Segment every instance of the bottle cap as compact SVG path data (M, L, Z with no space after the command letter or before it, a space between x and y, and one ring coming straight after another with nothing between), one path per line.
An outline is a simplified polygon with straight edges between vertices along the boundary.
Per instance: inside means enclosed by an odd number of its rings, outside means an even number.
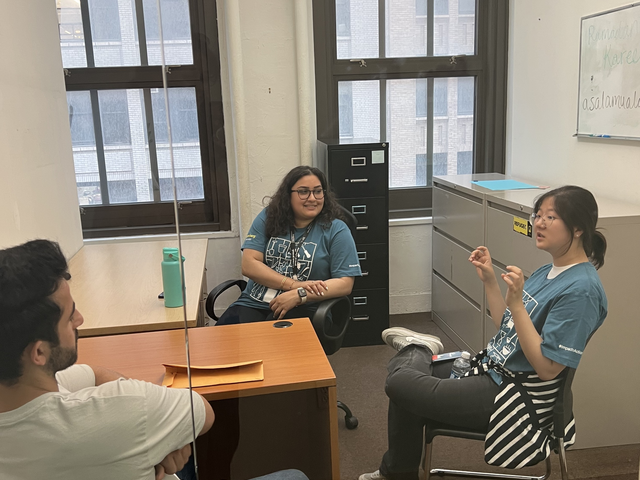
M471 358L471 354L469 352L465 351L463 351L461 355L462 358L469 360Z
M166 261L178 261L178 248L166 247L164 248L163 249L163 260Z

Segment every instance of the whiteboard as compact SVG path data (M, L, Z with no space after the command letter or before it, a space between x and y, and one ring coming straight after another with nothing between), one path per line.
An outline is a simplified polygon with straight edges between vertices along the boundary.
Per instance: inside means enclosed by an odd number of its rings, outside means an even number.
M640 2L630 5L581 18L580 64L577 127L577 136L583 136L640 140Z

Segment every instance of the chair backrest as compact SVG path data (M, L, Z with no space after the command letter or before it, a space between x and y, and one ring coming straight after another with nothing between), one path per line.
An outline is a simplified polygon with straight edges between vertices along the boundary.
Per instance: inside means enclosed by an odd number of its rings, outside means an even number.
M554 436L557 438L564 438L564 432L566 425L570 422L572 415L572 411L573 399L571 387L575 375L576 369L567 367L564 381L560 388L553 411L554 425Z
M349 228L355 241L357 226L358 222L354 214L340 204L340 208L343 214L345 222Z

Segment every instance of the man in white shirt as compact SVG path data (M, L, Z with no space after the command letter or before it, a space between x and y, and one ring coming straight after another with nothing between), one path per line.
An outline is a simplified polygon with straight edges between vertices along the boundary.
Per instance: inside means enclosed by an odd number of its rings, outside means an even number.
M84 318L76 309L69 289L67 263L57 244L46 240L36 240L19 246L0 251L0 446L0 479L111 479L128 480L161 478L182 468L190 454L189 444L192 440L191 405L193 401L196 434L203 434L212 427L214 414L210 404L194 391L192 399L188 390L169 389L137 380L126 379L114 372L99 367L76 365L78 329Z

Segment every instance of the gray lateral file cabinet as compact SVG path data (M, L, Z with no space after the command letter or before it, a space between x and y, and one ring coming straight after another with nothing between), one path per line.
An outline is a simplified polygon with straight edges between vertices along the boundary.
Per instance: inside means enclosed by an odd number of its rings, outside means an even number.
M472 250L480 244L489 248L497 275L504 271L507 265L515 265L521 268L527 278L539 267L552 261L550 255L536 248L534 242L518 224L529 222L534 201L545 189L493 191L474 185L471 180L498 180L507 178L500 174L475 174L433 177L433 236L432 313L434 321L462 347L476 352L482 349L497 331L489 315L483 286L468 258ZM596 195L599 207L598 227L605 235L608 245L604 266L598 271L608 298L609 312L604 324L592 338L581 360L573 386L578 448L640 443L640 356L638 352L640 329L637 298L640 291L640 258L636 248L640 239L640 206L602 198ZM504 282L498 278L504 294L506 290Z

